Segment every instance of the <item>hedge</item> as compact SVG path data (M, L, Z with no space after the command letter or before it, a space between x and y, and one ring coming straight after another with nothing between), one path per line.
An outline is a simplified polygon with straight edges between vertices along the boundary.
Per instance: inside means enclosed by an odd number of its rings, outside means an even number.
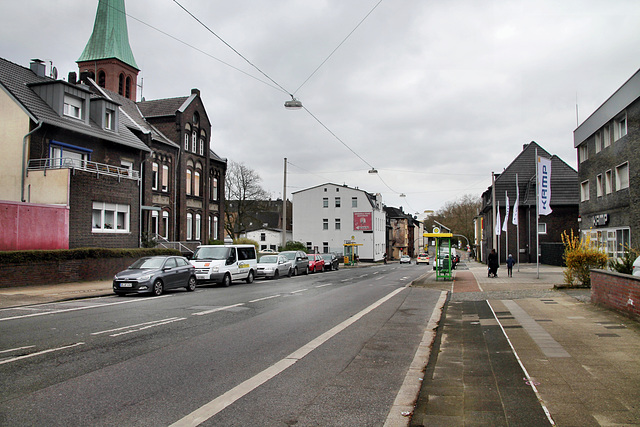
M118 258L138 258L146 256L169 255L181 255L180 251L173 249L127 248L114 249L102 248L76 248L78 249L60 250L34 250L10 251L0 252L0 264L16 264L49 261L59 261L85 259Z

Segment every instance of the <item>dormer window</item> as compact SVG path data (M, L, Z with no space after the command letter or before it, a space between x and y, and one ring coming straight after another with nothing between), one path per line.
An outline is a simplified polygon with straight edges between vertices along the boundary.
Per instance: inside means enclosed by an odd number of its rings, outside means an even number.
M104 128L108 130L115 130L115 111L106 108L105 113Z
M81 99L65 94L64 97L64 109L63 111L64 115L78 119L82 119L82 112L83 102Z

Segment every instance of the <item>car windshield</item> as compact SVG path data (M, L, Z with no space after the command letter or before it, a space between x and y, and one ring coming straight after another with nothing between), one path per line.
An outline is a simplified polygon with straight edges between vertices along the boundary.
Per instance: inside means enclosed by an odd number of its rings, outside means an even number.
M285 256L288 260L294 260L296 255L296 253L294 252L283 252L285 253L281 253L281 255Z
M158 269L162 267L165 261L165 258L142 258L133 263L129 268L132 269Z
M332 260L332 255L330 254L323 254L322 257L325 260Z
M197 249L193 256L192 260L226 260L229 256L229 247L220 246L216 247L201 247Z
M259 262L262 263L270 263L268 264L277 263L278 261L278 256L276 255L267 255L261 257Z

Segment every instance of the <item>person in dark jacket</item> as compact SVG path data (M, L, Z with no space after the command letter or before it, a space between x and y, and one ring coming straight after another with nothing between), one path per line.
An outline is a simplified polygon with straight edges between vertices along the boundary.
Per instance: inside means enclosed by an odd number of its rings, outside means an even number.
M515 260L512 256L510 253L506 261L508 272L508 277L512 277L512 273L513 265L514 265L516 261Z
M497 277L497 271L499 267L499 263L498 256L495 250L496 249L492 249L490 255L489 253L487 262L488 266L488 277Z

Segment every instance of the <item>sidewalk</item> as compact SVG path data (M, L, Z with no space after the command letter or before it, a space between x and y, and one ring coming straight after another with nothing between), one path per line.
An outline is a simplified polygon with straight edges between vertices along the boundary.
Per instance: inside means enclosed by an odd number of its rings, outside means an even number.
M571 426L640 425L640 325L635 321L553 289L553 284L562 284L562 268L542 265L538 274L535 265L520 265L520 273L515 266L512 279L507 276L505 267L499 269L499 278L488 278L485 265L470 261L468 270L456 270L454 281L449 283L451 294L442 316L420 394L410 426L507 425L530 426L549 425ZM441 289L445 283L429 279L420 285Z
M17 307L35 304L95 297L100 296L113 294L112 283L111 279L103 281L98 281L67 283L63 284L13 287L7 288L0 288L0 309L5 308Z

